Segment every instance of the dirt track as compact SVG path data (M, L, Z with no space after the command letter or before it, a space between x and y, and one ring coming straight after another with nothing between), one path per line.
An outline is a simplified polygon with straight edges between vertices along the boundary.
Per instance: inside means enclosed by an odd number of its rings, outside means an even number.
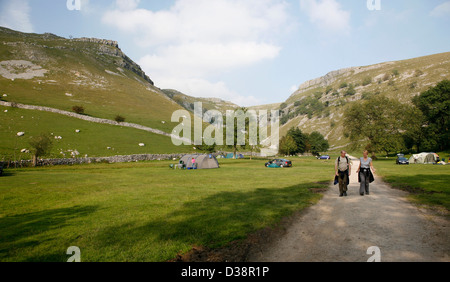
M356 170L360 161L354 159L348 197L339 198L338 186L332 186L319 203L308 210L287 229L286 233L269 244L251 251L247 261L256 262L312 262L321 261L344 262L348 261L363 262L368 260L372 256L367 254L367 249L372 246L377 246L381 251L381 261L441 261L450 262L450 231L448 218L439 216L428 210L418 208L405 199L408 193L390 188L377 177L375 182L370 185L370 196L360 196Z

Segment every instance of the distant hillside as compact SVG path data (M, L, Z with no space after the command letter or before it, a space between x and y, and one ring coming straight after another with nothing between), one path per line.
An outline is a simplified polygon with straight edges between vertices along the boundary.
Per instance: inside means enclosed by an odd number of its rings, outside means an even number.
M120 50L117 42L108 40L91 38L67 39L51 34L27 34L0 27L0 100L8 102L48 107L71 112L74 106L84 107L84 114L93 117L113 120L120 114L127 122L141 125L168 133L177 125L170 122L173 112L183 108L153 85L153 81L143 72L141 68ZM54 147L55 155L68 150L78 149L82 155L99 156L121 153L129 154L136 153L169 153L189 151L189 148L181 148L173 145L169 137L132 129L102 125L92 125L88 122L41 112L1 107L0 137L2 141L0 148L0 156L11 156L28 146L28 138L45 132L63 135L63 141L57 140L58 147ZM16 132L26 131L26 138L17 138ZM62 121L73 126L66 129ZM80 129L82 134L75 134L75 129ZM139 143L145 143L146 147L138 147Z
M333 71L322 77L303 83L285 102L280 105L282 119L281 136L285 135L290 128L298 127L303 131L309 133L313 131L318 131L328 138L333 150L348 146L349 141L344 135L342 122L344 113L350 104L375 95L384 95L390 98L395 99L403 103L411 103L411 98L417 95L445 79L450 79L450 52L438 54L401 61L388 62L362 67L355 67Z
M181 106L186 109L192 112L194 111L194 102L201 102L204 110L217 110L224 113L228 110L234 110L240 107L239 106L230 102L226 101L216 98L201 98L193 97L172 89L163 89L162 92Z

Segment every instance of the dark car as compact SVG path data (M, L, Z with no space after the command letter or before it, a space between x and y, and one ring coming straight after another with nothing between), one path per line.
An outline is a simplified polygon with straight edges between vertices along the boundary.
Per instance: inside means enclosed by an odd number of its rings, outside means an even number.
M329 160L330 158L330 156L328 155L321 155L323 156L318 156L317 159L324 160Z
M0 176L4 175L3 174L3 167L0 163Z
M290 160L282 159L275 159L266 163L265 166L268 167L272 165L274 166L283 168L284 167L292 167L292 162Z
M403 157L399 157L401 156L397 157L396 162L396 164L400 165L404 164L405 165L409 165L409 162L407 158Z

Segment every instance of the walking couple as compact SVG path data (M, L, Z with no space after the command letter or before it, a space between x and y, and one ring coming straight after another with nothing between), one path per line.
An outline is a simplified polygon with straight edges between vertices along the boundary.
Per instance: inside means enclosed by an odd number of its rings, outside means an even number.
M349 178L351 174L352 162L350 158L347 155L346 151L341 151L341 155L336 159L335 166L335 184L339 183L339 187L340 197L347 196L348 187L349 183ZM374 179L372 171L375 172L373 165L372 159L368 157L368 152L366 149L363 153L363 157L360 158L360 164L356 172L358 175L358 180L360 184L360 196L369 195L369 183L373 183Z

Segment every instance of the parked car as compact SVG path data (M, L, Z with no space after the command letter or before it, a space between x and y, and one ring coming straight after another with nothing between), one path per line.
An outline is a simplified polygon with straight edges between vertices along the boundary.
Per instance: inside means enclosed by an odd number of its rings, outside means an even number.
M275 159L270 161L265 164L266 167L282 167L280 168L287 167L292 167L292 162L290 160L282 159Z
M396 164L401 165L409 165L409 160L403 156L404 157L399 157L401 156L397 157L396 162Z
M0 165L0 176L4 175L3 174L3 167L4 166Z
M323 156L318 156L317 159L326 160L327 160L331 159L329 155L321 155Z

